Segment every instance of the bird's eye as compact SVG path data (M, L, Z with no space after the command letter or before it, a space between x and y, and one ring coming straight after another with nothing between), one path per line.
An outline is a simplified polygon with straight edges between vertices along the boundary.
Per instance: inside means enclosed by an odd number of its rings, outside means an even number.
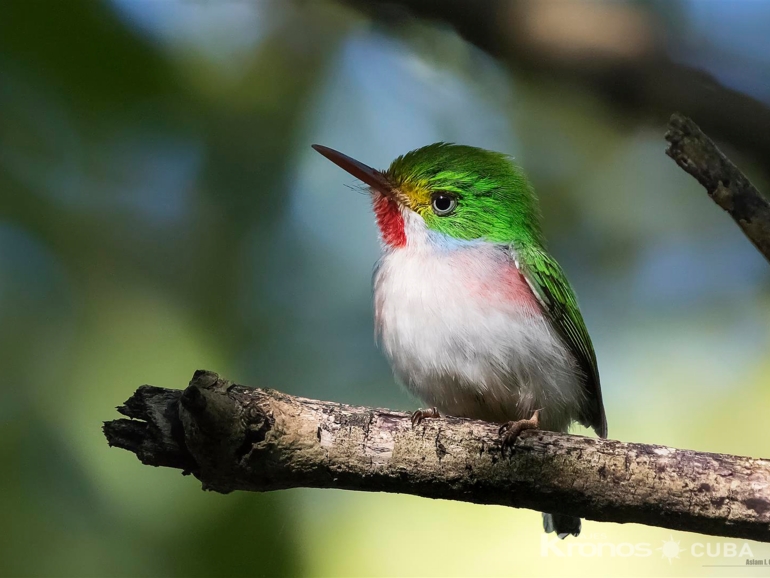
M453 212L457 205L457 199L452 195L445 193L435 193L432 198L432 208L435 214L439 216L446 216Z

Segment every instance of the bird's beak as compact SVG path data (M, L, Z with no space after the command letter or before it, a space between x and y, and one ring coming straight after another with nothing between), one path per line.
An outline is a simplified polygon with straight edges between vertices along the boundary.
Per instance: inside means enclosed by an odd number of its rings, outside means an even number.
M348 156L333 149L321 145L313 144L312 148L331 161L355 177L374 189L386 196L392 197L394 192L393 186L383 173L364 164Z

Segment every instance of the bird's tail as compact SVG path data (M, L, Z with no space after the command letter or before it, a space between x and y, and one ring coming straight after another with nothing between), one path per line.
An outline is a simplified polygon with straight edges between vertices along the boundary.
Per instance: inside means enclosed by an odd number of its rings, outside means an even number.
M543 513L543 526L546 533L555 532L560 539L564 539L568 535L578 536L581 530L581 518L555 513L551 514L547 513Z

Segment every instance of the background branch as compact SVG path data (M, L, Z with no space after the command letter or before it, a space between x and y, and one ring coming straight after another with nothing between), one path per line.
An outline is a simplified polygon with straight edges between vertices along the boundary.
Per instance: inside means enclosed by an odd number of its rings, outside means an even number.
M690 119L676 112L671 117L665 139L669 142L666 153L682 168L698 180L706 189L710 197L731 216L761 253L770 261L770 203L749 180L716 146L706 134Z
M562 82L586 89L622 114L622 122L645 120L663 124L673 109L699 119L706 131L719 139L727 141L764 166L770 159L770 131L757 130L757 126L770 126L770 108L755 98L723 85L707 72L672 60L670 56L671 48L664 34L665 24L653 11L632 3L613 3L549 2L545 0L342 0L380 22L390 24L395 31L402 30L409 18L416 17L451 26L464 39L500 61L519 74L529 75L545 82Z
M179 468L194 474L206 489L226 493L234 490L265 491L296 487L330 488L415 494L420 496L561 512L600 521L631 522L715 535L770 541L770 461L538 431L524 433L510 452L502 453L496 424L456 418L429 419L414 429L405 413L299 398L268 389L254 389L232 384L212 372L198 371L184 392L142 385L119 411L130 418L106 422L103 429L110 445L133 451L144 464Z

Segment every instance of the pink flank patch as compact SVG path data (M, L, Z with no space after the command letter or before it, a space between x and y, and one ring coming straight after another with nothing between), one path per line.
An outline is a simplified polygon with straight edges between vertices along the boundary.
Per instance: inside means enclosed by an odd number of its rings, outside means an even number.
M510 300L527 306L534 311L541 312L541 305L522 273L513 263L507 267L507 273L504 277L504 283L503 290L506 298Z
M383 241L388 245L392 247L404 247L406 244L406 236L404 228L404 221L397 204L395 201L377 192L373 202L373 208Z
M542 309L540 303L527 282L524 276L516 266L514 262L510 260L502 263L497 260L494 264L490 263L492 269L497 269L496 274L485 275L479 278L478 282L474 283L473 294L481 300L487 303L495 303L514 304L520 307L525 307L534 312L541 313Z

